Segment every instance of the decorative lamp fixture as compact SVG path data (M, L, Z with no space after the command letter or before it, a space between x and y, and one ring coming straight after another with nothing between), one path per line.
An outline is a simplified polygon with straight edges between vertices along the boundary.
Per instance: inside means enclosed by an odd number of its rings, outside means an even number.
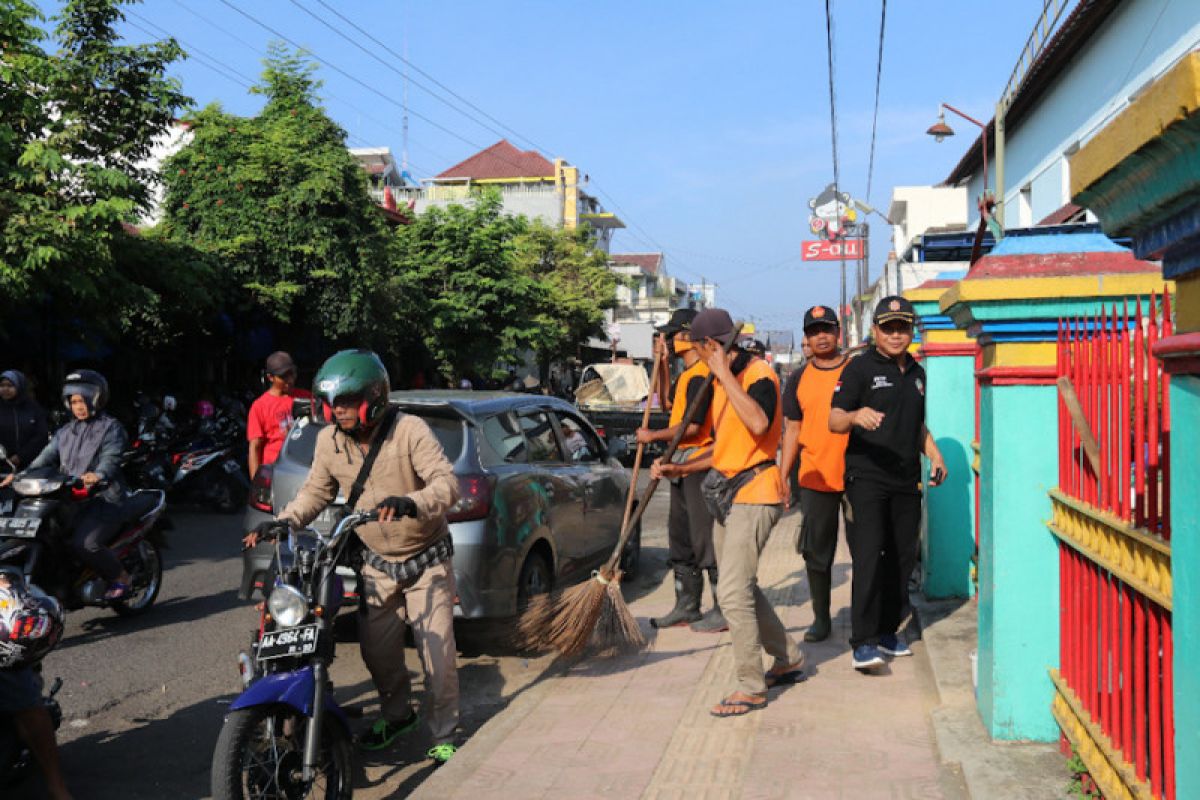
M946 137L955 135L954 131L945 123L944 116L944 111L940 108L937 122L926 131L927 135L933 136L938 143L942 142Z

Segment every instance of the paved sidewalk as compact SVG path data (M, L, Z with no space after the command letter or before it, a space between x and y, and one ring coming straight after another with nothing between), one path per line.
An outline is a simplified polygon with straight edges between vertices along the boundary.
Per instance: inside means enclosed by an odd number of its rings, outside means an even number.
M810 678L804 683L772 690L768 708L734 719L711 718L708 710L733 688L729 635L701 635L682 628L654 632L647 620L668 610L674 601L669 580L631 606L652 639L647 651L615 658L579 660L524 693L473 736L452 760L418 788L414 797L439 798L949 798L967 797L961 772L939 756L929 715L939 703L924 644L914 642L915 657L897 660L877 676L863 676L852 669L848 651L850 585L848 559L843 542L834 571L835 628L830 641L805 647ZM802 562L794 547L798 517L794 513L782 519L763 554L759 581L797 639L812 620Z

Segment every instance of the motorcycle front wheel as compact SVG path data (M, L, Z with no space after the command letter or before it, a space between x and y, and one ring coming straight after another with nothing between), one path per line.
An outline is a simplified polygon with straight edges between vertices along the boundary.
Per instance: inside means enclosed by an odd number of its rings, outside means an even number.
M215 748L211 774L211 791L215 800L349 800L353 793L353 747L348 735L336 719L327 717L321 733L321 757L315 779L307 783L302 777L304 736L311 719L288 705L252 707L231 712L226 718Z

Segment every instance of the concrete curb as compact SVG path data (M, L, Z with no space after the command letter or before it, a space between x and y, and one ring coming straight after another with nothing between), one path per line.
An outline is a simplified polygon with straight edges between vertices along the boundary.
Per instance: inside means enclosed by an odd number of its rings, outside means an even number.
M959 765L972 799L1045 800L1065 797L1069 778L1066 763L1055 744L1028 742L994 742L988 735L978 714L971 674L970 653L977 645L976 606L975 601L931 601L914 592L912 601L936 684L941 704L931 715L937 748L943 762Z

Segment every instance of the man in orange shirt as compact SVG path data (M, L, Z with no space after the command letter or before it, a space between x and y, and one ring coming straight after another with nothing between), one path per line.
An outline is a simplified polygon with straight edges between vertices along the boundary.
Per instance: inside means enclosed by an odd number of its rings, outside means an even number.
M715 441L710 455L680 465L656 463L652 468L653 477L685 474L712 466L705 485L727 484L722 494L732 502L716 500L714 537L720 574L717 594L731 634L737 688L709 711L716 717L739 716L766 706L769 687L801 680L804 657L758 585L757 572L760 555L782 513L784 494L782 475L775 461L783 429L778 378L769 364L736 346L726 355L723 347L735 334L731 316L720 308L701 311L692 323L691 337L715 378L711 408ZM765 675L761 663L763 649L775 659Z
M704 502L701 487L705 475L701 471L670 480L670 500L668 525L669 563L675 574L676 605L667 615L650 620L654 627L663 628L689 624L698 632L718 632L728 629L717 600L718 573L712 535L713 519ZM700 404L672 459L674 463L681 464L706 455L712 444L712 423L709 414L712 393L710 388L699 398L699 391L709 371L690 339L690 324L698 313L691 309L677 309L666 324L657 329L661 336L657 343L684 360L685 369L675 382L668 428L656 430L639 427L636 441L643 443L670 441L677 433L687 406L694 401ZM708 573L714 604L712 609L702 616L700 611L704 572Z
M783 412L786 420L783 443L782 468L784 474L789 476L799 454L800 465L798 475L801 527L798 549L804 557L815 621L803 637L808 643L826 640L831 632L830 598L831 590L831 570L836 550L840 511L844 513L843 503L845 451L849 434L830 433L828 423L833 395L848 359L839 348L839 323L834 310L824 306L813 306L804 316L804 341L812 351L810 359L790 376L783 394Z

